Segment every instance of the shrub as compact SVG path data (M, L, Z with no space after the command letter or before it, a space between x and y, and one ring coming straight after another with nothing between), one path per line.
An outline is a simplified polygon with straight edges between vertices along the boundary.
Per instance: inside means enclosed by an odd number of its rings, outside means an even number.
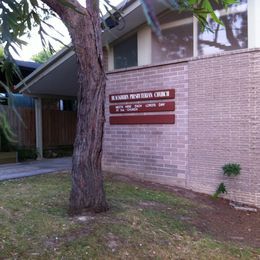
M223 182L221 183L220 183L216 191L213 196L215 198L216 198L221 194L227 193L226 187L225 186Z
M230 164L226 164L222 167L224 174L225 175L226 175L230 177L231 176L236 176L240 174L240 172L241 168L239 164L233 163L228 163Z
M222 168L223 170L223 174L229 177L234 176L236 176L240 174L241 169L240 164L232 163L227 163L229 164L225 164ZM227 193L226 187L225 186L223 182L221 183L220 183L216 191L213 196L215 198L217 198L220 194Z
M34 149L19 148L17 149L18 155L18 161L32 160L36 160L38 155L37 151Z

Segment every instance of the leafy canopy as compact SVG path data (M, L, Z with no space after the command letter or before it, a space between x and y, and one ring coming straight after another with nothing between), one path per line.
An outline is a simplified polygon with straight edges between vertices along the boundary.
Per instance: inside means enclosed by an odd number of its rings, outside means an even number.
M1 46L0 48L0 59L1 61L4 57L4 50Z
M40 63L44 63L50 59L51 56L52 58L53 53L49 50L43 50L38 53L32 56L31 59L36 62Z

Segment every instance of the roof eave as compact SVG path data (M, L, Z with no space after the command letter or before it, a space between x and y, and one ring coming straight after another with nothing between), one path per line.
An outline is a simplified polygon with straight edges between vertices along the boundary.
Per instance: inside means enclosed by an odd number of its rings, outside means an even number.
M43 77L48 72L56 67L62 62L75 53L72 49L72 45L71 43L68 47L64 48L53 56L45 63L43 64L35 70L28 76L25 78L14 87L15 90L20 92L21 93L23 92L28 88L36 81Z

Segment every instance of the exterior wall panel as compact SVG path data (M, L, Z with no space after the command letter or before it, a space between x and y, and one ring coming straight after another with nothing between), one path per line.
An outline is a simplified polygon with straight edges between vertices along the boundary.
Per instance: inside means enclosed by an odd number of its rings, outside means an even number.
M152 181L185 187L192 190L209 194L213 194L220 182L224 182L228 191L227 198L260 207L260 87L260 50L240 50L207 57L188 59L165 64L116 71L108 73L108 81L106 93L106 117L104 143L103 170L131 175ZM172 125L109 125L109 94L124 93L174 88L176 90L175 107L176 122ZM242 170L239 176L232 178L224 177L222 171L222 165L235 162L241 165Z
M187 116L188 102L188 76L187 63L181 63L174 66L170 65L123 71L118 73L108 73L107 95L105 132L104 143L104 151L103 168L105 171L118 172L134 175L146 179L157 181L164 183L178 185L185 187L187 167L187 157L188 149L187 142L188 120ZM176 124L142 125L109 125L109 109L108 98L110 94L120 93L137 92L148 90L161 90L173 88L176 90L176 97L175 101L176 107Z
M252 158L250 153L251 149L250 144L251 141L250 118L251 111L250 104L251 95L250 90L250 56L248 52L243 54L227 55L205 59L197 60L189 62L189 170L188 188L198 191L213 194L219 183L224 182L227 188L228 192L230 198L241 201L240 195L242 193L246 194L249 190L253 189L252 184L254 180L251 164ZM228 163L239 163L242 169L241 174L235 178L223 177L222 166ZM243 199L252 202L250 198Z

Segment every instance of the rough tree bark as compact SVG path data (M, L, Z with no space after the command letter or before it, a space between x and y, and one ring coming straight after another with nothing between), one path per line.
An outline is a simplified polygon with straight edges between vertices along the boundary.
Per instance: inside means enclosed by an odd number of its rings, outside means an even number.
M68 0L69 3L75 6L76 10L63 5L62 1L50 0L43 0L50 8L56 12L67 27L70 34L78 62L79 66L78 78L80 87L78 95L77 126L72 163L72 188L70 196L70 202L69 211L72 215L81 213L87 210L97 212L102 212L108 210L103 184L103 178L101 169L102 145L104 118L104 101L106 78L102 62L102 55L101 32L99 13L99 1L86 0L86 8L82 7L76 0Z

